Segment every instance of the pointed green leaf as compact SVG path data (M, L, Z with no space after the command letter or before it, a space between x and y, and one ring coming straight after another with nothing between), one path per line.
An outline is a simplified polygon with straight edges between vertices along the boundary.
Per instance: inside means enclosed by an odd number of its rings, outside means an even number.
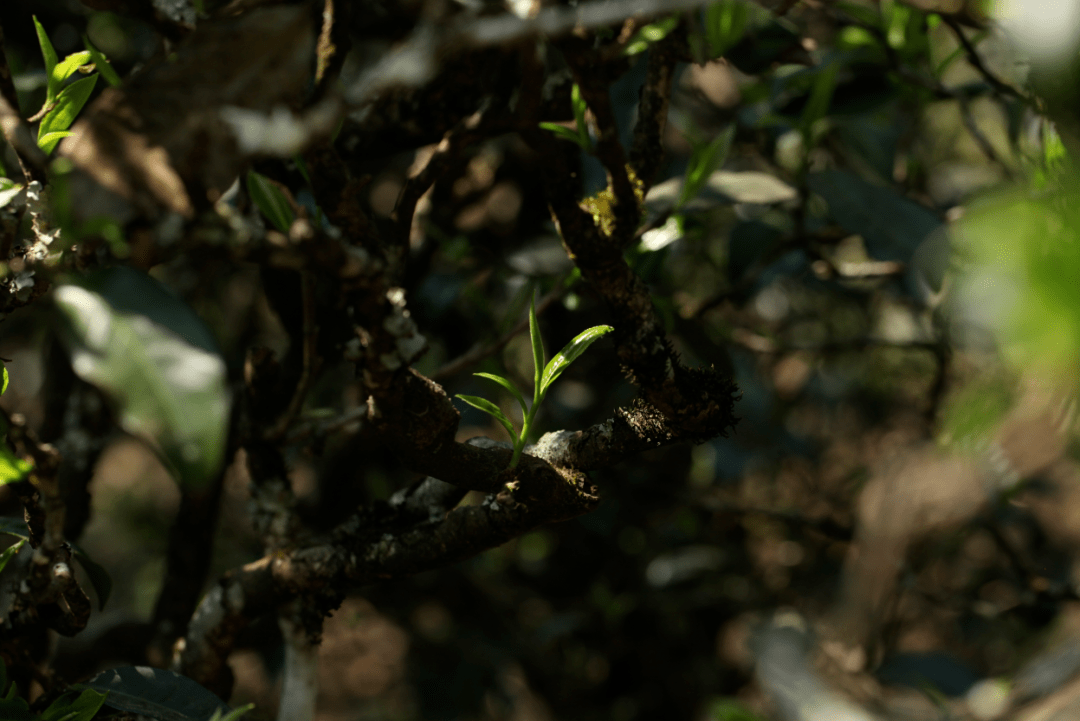
M112 67L108 60L90 41L88 37L84 34L83 38L85 47L86 47L96 68L112 87L120 87L123 81Z
M92 689L101 693L108 693L108 705L116 709L162 721L206 721L211 718L216 710L230 711L229 707L218 697L193 679L171 671L143 666L133 667L128 666L103 671L85 683L76 685L77 689Z
M265 176L253 171L249 171L246 184L248 193L252 200L260 211L272 224L276 229L287 234L295 218L292 208L282 190Z
M614 329L610 326L604 325L590 328L579 334L557 354L551 360L544 369L541 385L541 397L545 394L551 385L571 363L583 354L588 347L601 337Z
M471 406L489 414L501 423L514 441L518 440L516 434L510 421L495 404L483 398L460 394L455 396Z
M0 378L0 395L6 392L9 382L9 374L5 366L1 360L0 363L0 375L2 375L2 378Z
M55 88L54 97L59 91L65 81L79 70L79 68L91 62L92 57L90 51L79 51L69 55L55 66L48 80L49 84Z
M544 365L546 356L541 335L540 334L535 308L535 299L530 300L529 319L530 336L532 346L534 366L534 405L542 395L541 384L541 375Z
M38 139L38 143L45 153L49 153L53 150L58 142L64 138L73 135L72 131L56 131L48 133Z
M509 391L514 398L518 401L522 409L523 415L527 415L528 408L522 395L508 379L492 374L482 372L474 373L475 377L476 376L485 378L494 381Z
M6 517L0 517L0 533L17 537L23 539L29 540L29 530L26 521L20 517Z
M90 721L97 713L106 700L107 693L102 693L89 689L84 689L81 694L76 695L72 692L66 693L54 701L41 715L42 721Z
M246 714L253 710L255 707L255 703L249 703L245 705L237 708L223 716L220 709L216 711L213 717L211 717L210 721L236 721Z
M20 551L27 541L23 539L17 542L0 553L0 573L4 570L11 559Z
M110 575L101 565L96 562L79 546L70 541L74 557L85 571L98 598L99 604L99 610L103 610L111 594L113 583Z
M44 62L46 77L51 78L54 69L58 61L58 56L45 30L36 17L33 18ZM56 98L56 92L50 81L47 90L46 105Z
M44 152L49 153L61 139L54 136L48 141L47 148L44 140L54 133L68 130L74 122L75 118L89 98L95 86L97 79L96 74L89 77L79 80L64 88L57 97L55 107L47 113L40 123L38 135L38 143Z
M0 443L0 485L21 481L27 477L33 467L32 464L18 457L9 449L5 443Z
M538 125L542 128L552 132L561 139L568 140L583 147L584 151L589 149L585 146L582 146L582 140L580 135L566 127L553 122L543 122Z

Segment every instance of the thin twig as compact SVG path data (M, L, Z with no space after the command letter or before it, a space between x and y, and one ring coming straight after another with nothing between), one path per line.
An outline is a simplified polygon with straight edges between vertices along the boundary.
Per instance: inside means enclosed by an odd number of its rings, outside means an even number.
M1000 93L1014 97L1021 100L1033 108L1037 108L1037 101L1013 86L1001 80L986 66L977 50L965 34L960 24L953 18L943 14L941 17L945 24L953 31L964 50L969 64L977 70L987 83Z

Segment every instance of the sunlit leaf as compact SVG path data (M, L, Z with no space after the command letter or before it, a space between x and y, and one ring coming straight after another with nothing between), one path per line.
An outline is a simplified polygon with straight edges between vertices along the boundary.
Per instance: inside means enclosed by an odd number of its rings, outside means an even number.
M74 122L76 117L88 100L95 86L97 79L97 74L77 81L64 88L57 97L55 106L47 113L40 123L38 135L38 144L44 152L50 153L61 138L50 135L58 132L68 130ZM46 144L45 138L50 138Z
M210 721L237 721L256 707L254 703L249 703L223 715L219 709L211 718Z
M41 47L45 70L46 77L51 78L54 69L58 61L58 56L49 38L47 33L36 17L33 18L40 47ZM46 105L55 99L55 90L50 83L47 89Z
M518 401L524 415L528 413L528 408L523 397L516 387L507 379L497 375L482 372L475 373L473 375L491 380L497 383L510 392L513 397Z
M41 715L42 721L90 721L98 712L106 700L107 694L90 689L85 689L77 695L73 692L69 692L56 699Z
M22 539L17 542L0 553L0 572L2 572L10 561L22 548L27 543L26 539Z
M90 63L92 58L90 51L79 51L68 56L57 64L50 75L48 82L54 98L57 95L66 80L77 72L81 67Z
M60 140L73 134L72 131L57 131L48 133L38 138L38 144L47 154L53 150Z
M0 360L0 396L7 390L9 382L9 374L4 363Z
M77 375L101 390L114 405L120 425L129 433L147 440L160 454L181 485L199 491L218 473L224 458L229 403L225 364L207 328L191 309L154 279L131 268L120 266L87 277L80 285L64 284L54 291L62 337Z
M547 122L543 122L538 125L543 129L550 131L562 139L570 141L581 146L584 150L588 150L588 146L582 144L581 136L577 133L564 126L557 123Z
M33 464L22 459L15 455L8 447L5 443L0 442L0 485L21 481L25 479L33 468Z
M614 329L610 326L604 325L590 328L579 334L557 354L550 361L544 369L541 381L541 397L545 394L550 386L568 366L578 358L597 340Z
M671 15L656 22L643 26L631 37L623 51L624 55L631 56L647 50L649 45L662 39L678 26L679 20L678 15Z
M108 705L113 708L163 721L209 721L218 710L227 713L231 710L220 698L194 680L175 672L143 666L135 667L124 667L103 671L84 684L78 684L75 688L87 688L102 693L108 693Z
M497 405L481 397L459 394L454 396L475 408L489 414L502 424L507 431L513 441L517 441L517 436L510 421Z
M295 218L293 210L282 190L265 176L249 170L246 184L248 193L255 205L277 230L283 233L287 233Z
M535 309L535 299L531 299L529 311L529 324L530 336L534 365L534 401L542 397L541 375L545 362L546 355L539 327Z
M113 68L106 57L94 46L85 34L83 37L85 47L86 47L96 68L112 87L120 87L122 84L122 80Z

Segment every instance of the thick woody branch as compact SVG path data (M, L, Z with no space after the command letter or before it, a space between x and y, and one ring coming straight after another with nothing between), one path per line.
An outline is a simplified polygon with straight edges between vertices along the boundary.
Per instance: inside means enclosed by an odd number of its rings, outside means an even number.
M638 109L638 118L634 130L633 144L630 153L630 164L638 178L643 184L643 191L647 192L652 185L664 157L663 138L667 119L670 96L677 58L677 54L670 37L650 46L645 81L642 87Z
M501 493L489 495L481 505L456 508L437 520L424 519L399 529L402 519L411 515L405 503L388 510L363 512L346 521L323 542L291 550L281 550L227 575L206 595L189 626L189 633L175 664L179 670L215 691L227 692L229 683L226 659L238 635L249 622L298 597L325 594L337 599L350 589L381 580L397 578L440 567L501 544L543 524L572 518L591 511L600 500L582 472L554 468L543 461L525 456L518 467L500 475Z
M525 137L548 161L543 166L543 180L550 207L565 246L585 278L605 299L611 312L618 357L629 380L641 388L642 399L686 438L705 439L725 432L734 424L733 409L735 387L731 379L705 369L688 369L682 366L663 332L663 326L653 306L647 287L626 263L620 250L602 241L602 234L589 214L579 207L575 191L564 179L572 176L571 162L554 140L539 132L531 132Z

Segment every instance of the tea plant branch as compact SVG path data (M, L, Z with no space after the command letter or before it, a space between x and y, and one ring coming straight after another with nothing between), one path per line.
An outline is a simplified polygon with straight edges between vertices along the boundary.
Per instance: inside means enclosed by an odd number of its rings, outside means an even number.
M520 406L524 417L520 433L515 433L512 423L497 405L483 398L459 394L455 396L468 404L493 416L507 431L513 442L513 452L508 468L516 468L535 416L550 387L560 374L593 343L613 329L609 326L596 326L588 329L579 334L547 363L546 356L536 314L535 301L531 301L529 313L529 323L534 369L534 387L532 404L528 405L521 394L508 379L489 373L475 373L474 375L493 381L509 391Z
M642 185L644 194L650 189L664 159L663 141L674 74L678 57L674 46L675 38L671 34L650 47L645 81L642 87L638 110L638 119L634 129L632 145L629 155L630 164Z

